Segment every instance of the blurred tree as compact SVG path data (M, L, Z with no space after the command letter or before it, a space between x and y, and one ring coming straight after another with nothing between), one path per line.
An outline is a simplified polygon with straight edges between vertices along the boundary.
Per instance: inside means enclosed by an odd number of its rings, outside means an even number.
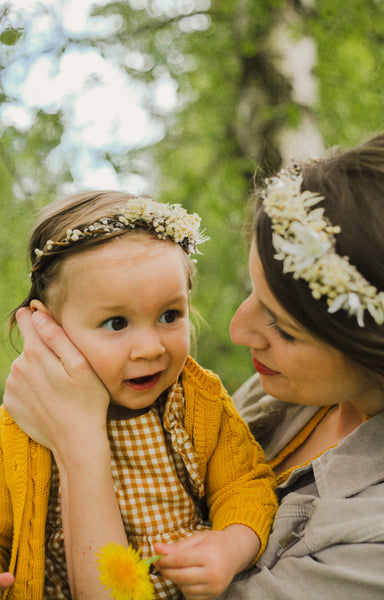
M70 49L91 49L128 78L146 86L146 108L156 129L156 141L126 151L118 144L98 149L96 159L107 159L122 180L127 172L139 173L148 183L149 190L157 199L181 203L200 213L211 242L206 244L198 263L199 281L193 302L207 322L201 329L197 355L200 362L219 373L231 392L252 372L248 350L234 347L230 340L228 329L232 313L246 296L248 284L246 243L243 228L247 199L254 175L274 173L292 154L299 158L323 152L323 146L354 143L367 134L383 127L383 58L384 4L375 0L331 0L127 0L95 4L85 32L70 36L63 26L56 4L36 5L41 17L49 18L55 23L54 36L36 53L50 58L53 73ZM25 234L32 219L31 212L63 191L63 183L73 179L76 186L75 156L64 150L71 124L64 105L29 109L30 123L25 127L8 126L0 109L0 168L3 184L0 190L1 235L0 315L1 319L22 297L25 284ZM28 31L39 16L37 11L29 20L19 13L16 18L9 4L2 7L0 38L0 95L1 108L21 104L20 98L10 94L3 85L11 68L19 64L19 78L31 71L35 57L28 49ZM178 92L171 110L158 94L164 80ZM85 82L78 94L98 83L92 79ZM6 357L0 365L3 379L10 360ZM110 24L107 33L100 33L99 22ZM55 154L56 172L52 172L51 154Z
M44 165L44 160L49 153L60 141L63 129L60 118L60 112L50 114L36 108L28 117L28 127L23 123L18 127L6 122L3 111L8 107L16 108L21 105L19 100L6 94L3 85L7 66L12 59L16 46L22 46L23 34L23 27L14 27L9 19L9 10L7 6L0 11L0 55L2 60L0 75L0 184L0 322L1 326L0 379L0 389L8 371L10 362L17 355L8 340L7 315L23 297L28 287L28 267L26 257L26 242L29 230L38 209L54 197L57 183Z

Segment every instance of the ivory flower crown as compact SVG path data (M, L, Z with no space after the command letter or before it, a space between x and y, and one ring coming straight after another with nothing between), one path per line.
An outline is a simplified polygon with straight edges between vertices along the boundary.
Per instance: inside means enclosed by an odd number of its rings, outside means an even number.
M293 163L280 171L278 175L267 180L266 187L261 193L262 204L272 223L272 240L276 253L273 258L283 262L283 272L292 274L295 279L302 279L306 281L315 299L326 298L329 313L334 313L341 309L347 311L349 316L355 317L359 326L364 327L364 314L366 310L378 325L382 325L384 321L384 292L379 291L365 279L349 261L348 257L338 255L335 245L335 237L342 229L338 226L334 226L324 217L324 208L316 206L325 198L321 195L307 191L301 191L302 180L301 169Z
M188 255L199 253L197 245L210 239L200 232L200 224L201 220L198 214L190 214L179 204L170 205L153 201L150 197L132 197L123 208L118 208L111 214L101 218L89 224L83 225L73 229L68 229L65 236L58 240L47 240L43 248L34 248L35 262L31 274L39 269L42 257L56 254L61 248L70 246L88 238L100 237L115 233L121 233L125 230L139 228L154 232L159 239L169 239L174 243L180 245Z

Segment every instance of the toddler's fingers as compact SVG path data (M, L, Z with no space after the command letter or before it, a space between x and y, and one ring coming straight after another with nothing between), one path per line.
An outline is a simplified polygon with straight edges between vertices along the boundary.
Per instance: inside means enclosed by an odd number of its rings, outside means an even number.
M158 543L154 544L155 553L159 554L168 555L183 551L196 545L201 541L204 536L204 533L196 533L179 541L171 543Z
M11 573L5 572L0 574L0 591L3 591L10 587L14 582L14 577Z
M157 568L164 574L164 569L184 570L182 569L198 568L202 567L205 563L198 548L190 548L182 552L176 552L171 554L165 555L156 564Z
M206 574L203 568L198 566L193 566L186 568L165 568L161 570L162 575L178 585L179 586L183 586L199 585L204 586L208 583L208 579Z

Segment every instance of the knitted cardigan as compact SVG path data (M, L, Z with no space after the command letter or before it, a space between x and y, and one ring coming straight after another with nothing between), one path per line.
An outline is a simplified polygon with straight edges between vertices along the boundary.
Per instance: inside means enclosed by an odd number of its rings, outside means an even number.
M277 506L275 494L275 481L271 468L265 464L263 452L238 414L218 377L209 371L203 369L189 356L182 372L182 381L185 399L185 428L195 449L201 478L205 484L205 500L209 509L210 521L214 529L222 529L234 523L244 524L256 531L261 541L261 552L265 547ZM45 526L50 486L51 452L28 438L2 407L0 411L0 572L9 571L15 574L15 584L1 596L10 600L43 600L45 561Z

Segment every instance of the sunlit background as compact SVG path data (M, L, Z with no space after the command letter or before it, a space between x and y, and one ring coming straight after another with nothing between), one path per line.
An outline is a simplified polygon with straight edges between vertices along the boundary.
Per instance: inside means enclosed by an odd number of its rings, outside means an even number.
M160 69L155 80L149 85L130 76L129 70L144 71L154 67L141 52L117 44L114 36L124 24L122 18L118 15L92 17L90 12L109 3L86 0L70 0L43 2L32 0L20 0L5 5L3 16L3 36L11 26L16 28L23 38L13 43L7 70L2 80L4 91L11 101L2 104L1 114L5 126L14 126L25 131L31 127L38 109L50 114L61 113L62 133L60 143L47 155L46 166L52 173L61 174L64 164L68 167L75 182L74 187L127 187L134 192L141 192L148 185L145 178L126 172L118 174L104 155L109 152L122 153L157 142L164 137L164 124L154 116L155 111L159 116L173 110L177 103L177 84L168 73ZM83 43L84 38L103 43L108 39L107 48L91 47L91 43ZM160 3L165 14L173 14L165 1ZM144 8L146 3L132 2L132 6L137 9ZM150 101L152 112L146 106ZM70 185L65 191L72 192Z

